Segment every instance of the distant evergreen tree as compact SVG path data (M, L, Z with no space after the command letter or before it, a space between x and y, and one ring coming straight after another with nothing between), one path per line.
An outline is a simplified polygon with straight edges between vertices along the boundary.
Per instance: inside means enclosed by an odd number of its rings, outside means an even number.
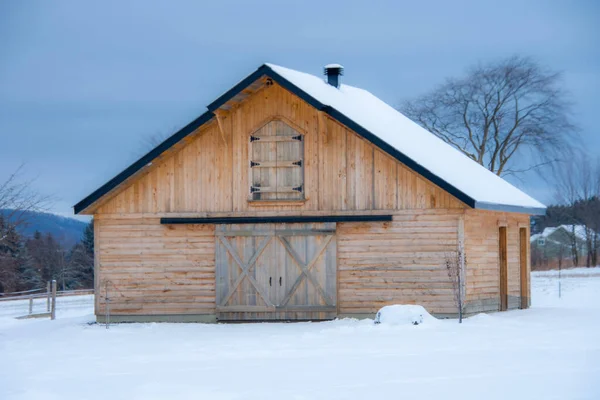
M27 239L20 236L15 227L0 213L0 293L34 289L44 288L47 281L56 280L60 289L65 290L81 288L93 288L94 280L94 238L93 221L89 223L80 242L75 244L69 251L65 250L57 239L50 233L43 234L36 230L32 237Z
M83 241L75 245L74 245L69 254L68 259L69 283L68 285L69 289L86 288L94 288L94 268L93 253L90 255Z
M94 252L94 220L92 219L86 227L84 231L82 242L86 252L89 256L93 258Z
M22 257L23 261L19 269L19 279L18 290L26 290L37 289L45 287L45 285L42 279L41 269L35 264L33 259L29 256L28 248L25 243L22 247Z
M7 221L4 217L0 215L0 292L10 292L18 290L19 280L19 270L24 262L21 239L14 226Z

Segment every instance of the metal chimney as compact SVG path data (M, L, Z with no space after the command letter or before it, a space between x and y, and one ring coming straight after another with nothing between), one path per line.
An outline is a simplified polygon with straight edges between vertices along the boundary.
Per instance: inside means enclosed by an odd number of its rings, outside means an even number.
M340 78L343 74L344 67L339 64L329 64L324 67L324 73L327 77L327 83L339 89L340 83Z

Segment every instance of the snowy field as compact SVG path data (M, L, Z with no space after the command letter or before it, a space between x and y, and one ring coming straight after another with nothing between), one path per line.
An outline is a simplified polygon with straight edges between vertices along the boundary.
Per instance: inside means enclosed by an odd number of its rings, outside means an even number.
M474 316L460 325L454 320L434 321L417 326L374 325L372 321L344 320L320 323L207 325L201 324L121 324L106 330L104 326L92 324L93 296L58 298L57 320L15 320L14 316L27 313L27 301L0 302L0 399L331 399L600 399L600 268L568 271L562 281L562 298L558 299L557 274L551 271L534 273L532 279L533 307L528 310ZM44 305L41 301L34 311L43 311Z

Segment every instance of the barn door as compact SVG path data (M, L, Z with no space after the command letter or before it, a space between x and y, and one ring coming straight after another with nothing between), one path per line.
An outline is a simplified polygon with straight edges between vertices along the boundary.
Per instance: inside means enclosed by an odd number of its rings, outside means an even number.
M335 224L305 224L281 225L262 225L223 225L217 228L216 236L216 289L217 315L220 320L289 320L330 319L336 316L336 265Z

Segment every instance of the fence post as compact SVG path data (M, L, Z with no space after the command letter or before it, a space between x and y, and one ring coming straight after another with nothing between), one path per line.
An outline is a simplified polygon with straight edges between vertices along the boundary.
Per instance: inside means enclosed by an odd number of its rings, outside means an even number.
M50 312L50 308L51 290L51 284L49 280L47 283L47 312Z
M51 289L52 287L52 293L51 312L51 320L55 320L56 314L56 298L57 284L56 280L52 280Z
M33 295L30 295L29 298L29 315L31 315L33 310Z

